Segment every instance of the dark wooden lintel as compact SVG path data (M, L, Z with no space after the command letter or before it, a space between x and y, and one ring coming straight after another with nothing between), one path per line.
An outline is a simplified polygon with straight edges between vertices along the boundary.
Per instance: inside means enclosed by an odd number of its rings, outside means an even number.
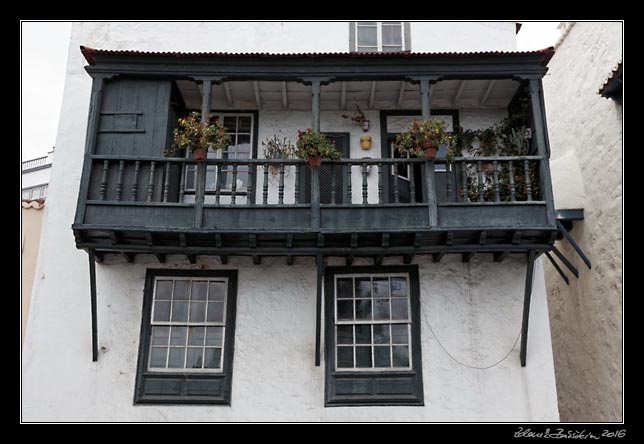
M104 261L104 256L102 252L99 252L95 251L94 253L95 261L98 263L100 263Z
M346 266L351 266L353 262L354 256L352 255L347 255L345 259L346 259Z
M287 248L292 248L293 244L293 235L291 234L287 234L286 245Z
M352 233L351 236L350 247L353 248L357 248L358 244L358 233Z
M487 232L486 230L482 230L479 235L479 243L480 245L484 245L486 242Z
M522 232L518 230L515 230L512 237L512 244L514 245L518 245L520 242L522 234Z
M440 262L444 256L445 254L445 252L440 252L438 253L433 253L433 262Z
M286 261L287 265L292 266L294 262L294 256L292 255L287 255L286 257Z
M378 256L374 256L374 265L377 266L381 266L383 262L384 258L384 255L376 255Z
M220 260L223 265L229 264L228 263L228 255L220 255Z
M182 247L186 247L187 245L186 233L179 233L179 245Z
M548 244L553 244L556 240L558 232L559 231L552 231L548 239Z
M495 262L501 262L506 258L509 253L509 251L503 251L501 252L497 252L493 253L494 261Z
M462 253L462 261L465 262L469 262L473 256L474 256L475 252L465 252L467 253Z
M382 233L382 247L385 248L389 247L390 243L390 234L388 233Z
M110 240L112 245L116 245L119 244L119 237L118 233L114 231L110 231L109 234Z
M188 259L190 264L196 264L196 255L194 254L186 254L186 256Z
M166 259L166 255L163 253L156 253L155 255L159 262L160 263L165 263Z
M134 253L126 252L121 251L120 254L125 258L128 263L132 263L134 260Z
M85 239L84 232L79 230L75 230L73 231L76 243L84 243L85 241Z
M261 257L263 256L257 255L253 255L252 257L254 266L255 265L261 265Z
M145 235L146 240L146 244L149 246L153 246L154 244L154 240L153 233L149 232L146 232Z
M249 247L252 248L256 248L257 246L257 235L255 234L249 234Z
M221 234L217 233L215 235L215 244L217 248L221 248L222 246L222 241Z
M413 260L414 256L414 254L407 254L403 255L403 263L406 264L411 264Z
M445 246L449 246L453 245L454 233L453 231L448 231L446 234Z
M414 247L418 247L421 245L420 240L420 234L416 232L414 234L414 239L413 243Z
M324 247L325 243L325 241L324 234L320 233L318 233L317 238L317 247Z

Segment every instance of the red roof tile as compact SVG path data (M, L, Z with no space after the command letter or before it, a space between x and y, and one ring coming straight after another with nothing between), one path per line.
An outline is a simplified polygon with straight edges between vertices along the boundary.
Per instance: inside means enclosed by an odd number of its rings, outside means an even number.
M542 65L546 65L554 54L554 47L550 47L539 50L529 51L494 51L472 52L355 52L334 52L312 53L240 53L218 52L165 52L130 50L117 50L97 49L85 46L80 46L80 50L87 61L90 65L95 65L95 60L93 55L109 54L116 55L126 55L168 57L174 57L178 58L185 57L238 57L242 58L247 57L259 57L284 58L309 56L314 57L335 57L339 56L350 57L366 57L379 58L396 56L397 57L458 57L493 55L518 55L543 54Z

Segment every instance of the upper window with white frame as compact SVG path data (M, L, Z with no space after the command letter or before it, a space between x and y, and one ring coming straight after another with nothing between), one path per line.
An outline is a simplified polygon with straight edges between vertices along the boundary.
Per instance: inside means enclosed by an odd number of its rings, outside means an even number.
M352 22L351 26L353 31L351 34L353 38L351 44L352 51L363 52L397 52L410 50L409 45L408 27L405 22L389 21L366 21L364 22Z
M235 317L235 308L237 281L237 272L233 270L167 270L148 270L144 295L143 317L135 394L135 403L230 404Z

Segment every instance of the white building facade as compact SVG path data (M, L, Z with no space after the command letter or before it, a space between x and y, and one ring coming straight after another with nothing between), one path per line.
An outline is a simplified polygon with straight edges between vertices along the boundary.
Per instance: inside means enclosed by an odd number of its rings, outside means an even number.
M515 183L499 192L503 159L491 160L486 173L480 161L470 160L479 179L490 180L491 203L474 207L455 167L443 162L395 160L391 143L413 118L440 117L451 131L484 129L504 119L522 85L535 102L546 53L519 53L496 60L500 70L481 75L496 51L515 52L515 23L351 22L213 23L75 23L72 28L67 76L42 241L23 356L23 421L559 421L542 260L530 261L547 245L553 223L544 133L526 157L515 157L516 174L536 166L541 182L524 187L525 202L515 202ZM170 162L160 159L176 117L193 110L219 116L235 136L225 157L216 153L203 167L183 155ZM244 159L264 159L261 143L275 134L293 141L307 126L331 134L346 158L321 174L289 160L282 164L243 163ZM137 77L138 62L148 70L171 68L185 58L202 72L160 81L153 76ZM301 79L281 77L281 59L262 54L228 56L222 53L321 53L311 65L304 56L289 55L285 61L309 73ZM455 71L462 56L473 71L462 78L424 76L424 62L442 74L436 52L450 53L440 58ZM209 67L211 62L243 66L241 77L221 77ZM480 214L485 219L474 228L417 229L428 216L428 227L455 226ZM177 211L191 214L200 211L197 229L182 229ZM344 115L354 116L356 104L371 123L367 132ZM313 72L320 64L337 70L337 77L323 78ZM137 229L144 208L162 213ZM95 286L88 273L87 253L97 260ZM416 66L408 78L378 71L407 69ZM136 158L121 150L123 145L149 154ZM241 78L255 66L263 73L255 79ZM372 136L370 149L360 147L360 136ZM504 219L527 218L510 230ZM531 287L526 324L526 277ZM162 141L141 143L151 133ZM92 321L92 292L96 294L95 317ZM153 89L154 106L143 96Z

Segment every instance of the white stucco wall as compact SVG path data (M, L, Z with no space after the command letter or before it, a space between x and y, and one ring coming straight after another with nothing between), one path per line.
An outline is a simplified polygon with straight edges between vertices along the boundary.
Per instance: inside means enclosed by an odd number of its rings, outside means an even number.
M552 157L551 161L554 192L557 208L584 208L585 221L575 223L571 234L593 263L592 270L587 269L566 240L555 244L579 269L580 279L571 278L570 286L566 286L551 265L546 266L561 420L574 421L622 421L622 273L623 175L622 106L609 99L603 98L596 92L622 58L622 23L580 22L571 27L549 64L549 74L543 79Z
M98 23L96 33L84 26L74 26L57 143L57 161L53 168L40 258L38 263L22 363L22 420L175 421L304 421L558 421L558 416L547 307L541 263L537 264L531 310L527 368L520 367L518 343L513 347L520 331L525 270L525 258L510 256L502 263L494 263L489 255L477 255L468 263L462 263L459 256L447 256L439 263L418 255L414 262L420 266L421 308L421 334L425 407L324 408L324 367L314 367L315 313L315 266L312 260L298 258L292 267L285 266L283 258L266 258L261 266L253 266L250 258L234 258L224 267L217 258L199 257L198 265L190 265L182 256L170 256L162 267L155 259L139 256L132 265L115 256L97 267L99 344L101 351L98 362L91 362L91 328L87 255L75 248L71 229L82 167L91 80L82 69L85 63L77 49L78 44L113 47L94 43L103 34L105 42L146 49L131 42L154 38L153 32L142 36L136 26L129 32ZM173 267L184 269L239 269L239 276L232 398L232 406L133 406L133 402L145 269ZM322 114L322 131L350 131L353 156L364 156L356 140L363 132L346 120L330 112ZM261 110L260 141L282 127L283 115ZM452 360L441 348L436 336L454 358L468 365L486 367L510 353L502 363L487 370L471 369ZM376 112L367 111L375 146L368 153L379 153ZM308 126L308 113L291 112L288 117L300 127ZM466 117L471 124L504 116L486 114L478 120L471 111ZM400 264L400 258L385 259L385 264ZM330 265L341 265L344 261L330 260ZM356 259L355 265L371 263Z
M49 183L50 176L51 172L51 167L45 168L27 172L22 174L21 177L22 182L21 186L23 189L35 186Z
M515 22L410 22L412 52L453 52L494 51L517 51Z

